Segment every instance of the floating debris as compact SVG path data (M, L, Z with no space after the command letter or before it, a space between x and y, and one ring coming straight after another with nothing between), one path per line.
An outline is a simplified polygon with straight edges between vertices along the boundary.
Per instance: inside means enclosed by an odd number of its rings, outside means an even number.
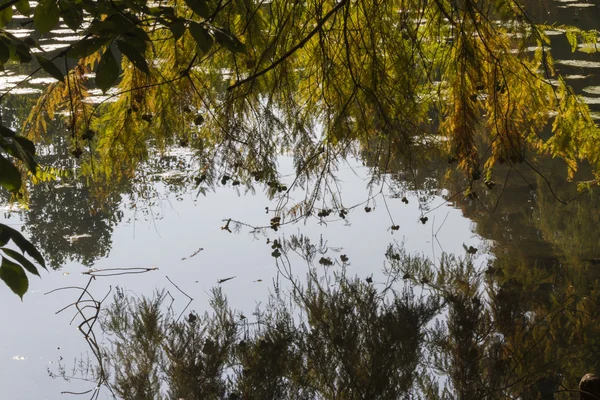
M71 243L73 243L83 238L88 238L92 236L89 234L77 234L75 235L70 235L72 236L66 235L62 237Z
M180 260L186 260L195 256L199 253L205 249L202 248L197 249L194 253L193 252L190 256L186 257L184 257Z
M233 277L223 278L225 279L220 279L216 282L219 284L220 284L233 279L237 277L236 276L231 276Z

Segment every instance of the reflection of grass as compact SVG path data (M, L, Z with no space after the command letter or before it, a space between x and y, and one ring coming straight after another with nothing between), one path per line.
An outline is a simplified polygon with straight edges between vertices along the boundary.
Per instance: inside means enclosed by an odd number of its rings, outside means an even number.
M220 290L212 290L213 314L201 316L191 313L182 321L161 306L166 294L161 292L151 299L137 300L119 296L107 311L103 327L111 336L113 345L107 356L112 370L114 392L127 400L135 393L158 393L159 388L166 387L170 398L240 398L262 399L335 398L343 394L344 398L390 399L403 397L416 390L416 378L421 365L425 326L437 311L437 303L417 300L410 290L389 301L383 301L372 285L356 280L338 279L336 289L323 289L316 280L311 280L308 287L288 299L273 297L266 309L256 311L256 321L250 322L246 316L230 310ZM295 306L289 305L293 297Z
M347 277L344 272L321 278L312 272L303 284L292 280L293 291L286 293L277 288L266 305L258 307L251 317L230 309L220 288L212 290L211 313L180 315L163 301L170 295L162 290L150 298L131 297L118 288L112 304L102 312L101 326L111 345L101 350L105 355L102 373L112 378L106 384L122 399L159 399L160 390L169 398L298 399L495 398L530 396L576 387L580 376L599 367L595 351L600 333L595 322L599 316L600 292L597 286L584 297L576 296L565 271L530 265L525 261L499 254L485 272L477 272L469 258L461 260L446 256L438 267L419 257L409 257L400 248L390 247L388 254L388 280L384 286L372 281ZM282 254L277 263L284 272L290 268L279 264L288 258ZM424 287L428 294L419 296Z

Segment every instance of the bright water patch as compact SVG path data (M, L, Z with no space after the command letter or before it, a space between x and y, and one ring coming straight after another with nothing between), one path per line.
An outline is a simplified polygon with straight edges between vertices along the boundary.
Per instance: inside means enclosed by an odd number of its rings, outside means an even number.
M582 91L586 93L596 95L600 95L600 86L588 86L590 87L583 88Z
M278 232L252 233L250 228L242 226L238 233L230 233L221 228L229 218L257 226L268 225L272 214L265 213L265 208L274 209L277 201L270 200L263 194L241 196L231 187L219 187L205 196L196 196L194 191L181 194L169 193L163 183L156 183L157 193L150 208L134 207L126 200L121 204L122 219L112 230L110 255L93 264L94 269L133 267L158 269L144 274L99 278L90 287L91 294L100 299L112 288L119 286L130 294L151 296L156 288L166 288L174 298L173 307L176 313L183 310L188 300L168 282L167 277L194 299L190 307L201 314L208 309L209 291L219 285L227 296L231 307L244 313L252 323L255 306L264 303L277 281L281 290L289 289L289 284L278 271L268 239L286 238L301 233L317 244L322 238L331 249L325 255L337 260L343 253L350 259L346 271L350 276L371 277L378 287L384 287L387 279L382 271L385 251L390 243L403 243L408 254L422 254L432 259L439 259L443 252L464 254L463 245L484 248L483 240L474 233L473 223L462 216L461 211L448 206L441 196L433 196L431 206L441 206L428 215L430 221L425 225L419 221L421 194L406 190L407 205L396 197L377 197L370 204L372 210L367 213L362 206L349 211L346 221L336 217L321 222L315 217L296 224L282 226ZM47 295L43 294L59 287L86 285L90 276L81 274L88 269L75 262L68 262L60 272L42 272L42 278L31 277L29 291L22 302L8 290L0 290L0 299L6 311L0 315L0 338L11 345L0 347L0 383L7 398L59 398L62 391L88 390L91 384L75 380L49 379L47 369L56 373L59 359L69 368L88 351L86 342L76 327L80 322L70 323L74 310L56 315L56 311L77 300L80 292L76 290L64 290ZM344 204L350 207L368 199L367 187L368 169L354 162L341 168L338 173ZM68 245L83 248L94 243L87 232L78 231L67 234ZM309 271L304 261L292 258L292 269L295 276L301 279ZM288 157L280 160L283 175L293 172L292 162ZM28 358L27 363L16 363L11 359L16 353ZM292 200L303 200L304 190L292 192ZM398 231L389 230L393 221L401 227ZM329 272L341 272L341 266L329 267ZM74 219L83 211L71 210ZM8 223L21 223L13 216ZM486 255L479 255L478 262L485 261ZM23 386L24 375L29 381ZM98 228L90 226L90 232Z
M600 68L600 62L596 61L578 60L557 60L554 64L559 64L576 67L587 68Z

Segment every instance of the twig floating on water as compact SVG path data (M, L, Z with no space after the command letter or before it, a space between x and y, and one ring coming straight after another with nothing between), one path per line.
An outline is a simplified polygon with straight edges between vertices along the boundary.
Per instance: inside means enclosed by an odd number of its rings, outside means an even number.
M112 276L134 274L138 274L158 270L158 267L148 268L135 267L131 268L111 268L94 270L90 270L82 273L82 274L93 276L101 276L103 277L108 276Z
M182 261L185 260L192 258L205 249L201 248L198 248L194 253L187 257L185 257L181 258Z
M219 284L220 284L233 279L237 277L236 276L231 276L233 277L223 278L225 279L220 279L216 282Z

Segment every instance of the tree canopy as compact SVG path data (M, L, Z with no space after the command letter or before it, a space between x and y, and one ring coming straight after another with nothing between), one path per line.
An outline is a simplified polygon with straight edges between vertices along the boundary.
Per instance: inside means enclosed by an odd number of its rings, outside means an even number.
M435 146L464 173L470 197L493 186L496 165L525 163L535 172L541 154L564 159L569 178L573 180L581 162L592 167L586 186L596 184L600 175L599 131L586 106L555 71L545 26L532 22L518 1L323 0L301 1L198 0L149 2L142 0L102 1L80 0L40 0L34 10L26 0L9 0L0 3L0 65L7 68L14 63L34 65L34 73L44 73L55 79L38 98L30 114L13 125L0 127L0 184L18 199L27 200L26 182L37 183L66 173L64 169L41 165L34 143L42 143L50 122L64 120L71 156L79 161L77 174L110 186L135 175L138 165L149 158L152 150L176 144L193 147L199 160L197 170L189 171L196 186L232 183L250 188L259 181L272 194L286 195L294 187L314 179L314 189L307 189L305 200L294 204L283 203L276 219L290 212L307 216L313 212L315 201L330 189L327 183L340 159L368 152L380 159L377 172L386 172L390 158L401 158L405 169L414 172L418 162L432 157L424 150ZM21 297L28 287L24 269L36 274L36 267L27 258L6 246L9 240L44 267L40 253L19 233L2 224L0 231L2 262L0 277ZM39 40L49 36L61 22L81 37L67 48L51 52L40 51ZM281 184L276 162L281 154L292 154L297 177L291 187ZM596 34L563 26L573 44L596 41ZM35 28L28 37L17 37L5 28L17 24ZM98 88L108 96L98 105L88 101L92 88Z

